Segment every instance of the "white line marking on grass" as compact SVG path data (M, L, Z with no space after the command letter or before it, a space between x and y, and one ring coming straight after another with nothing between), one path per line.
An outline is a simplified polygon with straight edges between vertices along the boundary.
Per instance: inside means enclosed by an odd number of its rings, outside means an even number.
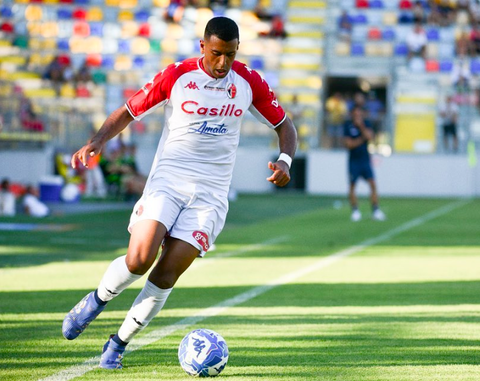
M129 345L125 355L157 341L177 331L186 329L190 326L194 325L210 317L218 315L229 308L233 307L250 300L276 287L284 285L310 273L314 272L329 266L342 259L363 250L368 247L387 240L406 231L423 224L428 221L445 214L469 202L468 200L462 200L451 203L408 222L376 237L366 240L361 243L335 253L321 259L311 265L288 274L283 275L279 278L260 286L255 287L247 291L213 306L200 311L196 314L185 318L171 325L155 330L144 336L133 340ZM84 363L72 366L40 381L62 381L69 380L79 377L96 368L100 360L100 356L96 356L85 361ZM229 256L231 256L238 251L234 251ZM245 252L239 249L238 253ZM270 245L275 240L270 240ZM254 246L260 246L263 244L253 245ZM264 246L269 242L265 241ZM278 239L282 240L280 236Z

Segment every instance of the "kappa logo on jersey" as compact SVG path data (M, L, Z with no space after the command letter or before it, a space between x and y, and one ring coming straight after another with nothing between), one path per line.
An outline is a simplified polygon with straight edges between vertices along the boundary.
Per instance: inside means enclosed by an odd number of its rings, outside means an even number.
M225 126L225 124L214 124L213 126L209 126L207 122L203 122L198 128L190 127L188 131L190 133L196 133L206 135L216 136L223 135L228 133L228 129Z
M142 91L143 91L145 95L149 95L148 94L150 90L153 86L154 82L154 78L151 79L151 80L142 87Z
M193 81L189 81L191 82L187 84L184 88L186 88L194 90L199 90L199 88L195 82Z
M143 212L144 208L143 209L143 205L140 205L136 212L137 217L138 216L141 216Z
M189 100L182 103L181 108L185 113L189 114L193 114L213 116L229 116L240 117L243 113L243 109L236 109L235 103L224 105L220 108L212 107L213 108L200 106L198 102L191 100Z
M231 99L235 98L236 94L237 94L237 90L236 86L232 83L230 84L228 84L227 87L226 92L227 90L227 96Z
M192 235L195 240L201 245L204 251L208 251L209 247L208 237L206 233L199 231L194 231Z

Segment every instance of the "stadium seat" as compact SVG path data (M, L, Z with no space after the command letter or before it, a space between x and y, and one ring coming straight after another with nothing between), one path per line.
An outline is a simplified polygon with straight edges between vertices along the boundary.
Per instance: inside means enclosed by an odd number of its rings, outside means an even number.
M69 49L69 41L66 39L58 39L57 42L57 49L61 51L68 51Z
M478 59L472 59L470 63L470 71L472 75L476 75L480 74L480 60Z
M411 10L413 6L412 2L409 0L401 0L399 3L399 9L405 10L406 9Z
M386 41L394 41L396 37L395 30L392 28L387 28L383 30L382 35L382 39Z
M335 52L337 56L346 56L350 55L350 44L349 44L345 42L337 42L337 43L335 46Z
M118 12L117 20L121 22L134 20L134 14L129 10L120 10L122 11Z
M74 23L73 28L73 34L76 36L82 37L86 37L90 36L90 25L86 22L82 21L78 21Z
M102 56L99 54L88 54L85 60L85 63L90 67L100 67L102 64Z
M14 14L11 7L9 6L2 6L0 9L0 16L3 18L9 18L13 17Z
M130 41L128 40L122 39L124 40L119 40L118 45L118 52L121 53L129 53L130 51Z
M407 56L408 54L408 46L404 43L400 43L396 45L394 49L394 54L397 56Z
M90 24L89 22L90 28L90 35L93 36L102 37L103 35L103 23L99 22L91 22Z
M356 8L369 8L369 4L368 0L356 0L356 2L355 4Z
M438 61L434 60L426 60L425 67L426 71L429 72L438 72L440 69L440 65Z
M395 12L386 11L384 12L383 13L383 18L382 20L384 25L392 26L397 24L397 13Z
M436 28L429 28L426 30L426 34L428 41L439 41L440 39L440 34L438 29Z
M350 54L353 56L363 56L365 53L365 49L363 45L358 43L353 43L351 46Z
M147 37L147 38L150 37L150 24L145 22L138 26L138 36Z
M368 39L373 40L380 40L382 37L382 32L376 27L371 27L368 31Z
M113 57L108 55L102 55L102 64L101 62L102 67L108 70L113 69L114 65L114 61L115 62Z
M146 9L142 9L136 12L135 13L135 20L139 22L143 22L143 23L147 22L150 16L150 12Z
M414 21L413 15L411 13L407 12L403 12L399 15L398 19L398 23L401 24L412 24Z
M373 9L383 9L384 7L383 1L381 0L371 0L370 3L370 8Z
M95 22L102 21L103 19L103 12L101 8L99 7L92 7L88 9L86 16L86 20L90 22Z
M60 20L67 20L72 18L72 12L70 9L66 8L59 8L57 11L57 18Z
M131 50L133 54L138 55L144 55L149 53L150 48L150 44L148 39L141 37L137 37L131 41Z
M143 69L145 65L145 59L142 57L135 57L133 60L133 68L136 69Z
M442 61L440 62L440 66L439 68L440 72L446 73L450 73L452 71L453 67L453 62L451 61Z
M250 60L250 65L248 66L255 70L264 70L265 66L264 60L260 57L252 57Z
M367 24L368 22L367 16L365 14L361 13L358 14L353 16L352 15L352 20L353 24Z
M6 21L0 24L0 31L6 34L12 34L16 31L15 30L13 23Z
M72 18L76 20L86 20L87 15L87 11L85 9L81 8L76 8L72 13Z

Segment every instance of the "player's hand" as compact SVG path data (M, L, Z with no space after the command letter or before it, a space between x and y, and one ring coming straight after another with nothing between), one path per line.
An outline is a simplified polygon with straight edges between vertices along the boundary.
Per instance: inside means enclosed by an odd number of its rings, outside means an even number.
M77 160L81 162L88 169L88 158L95 156L101 153L102 147L100 143L94 142L90 142L72 155L71 161L71 165L74 170L77 166Z
M274 163L270 162L268 164L268 168L274 173L266 180L280 187L287 185L290 180L289 166L283 161L281 160Z

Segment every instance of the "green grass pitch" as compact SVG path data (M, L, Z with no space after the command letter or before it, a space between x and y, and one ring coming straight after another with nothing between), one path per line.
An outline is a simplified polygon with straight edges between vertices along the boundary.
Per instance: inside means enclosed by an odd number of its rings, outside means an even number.
M32 220L24 216L0 219L0 311L0 380L64 380L69 371L80 380L190 380L178 364L177 350L182 337L192 329L202 327L218 331L227 341L230 351L229 363L219 378L231 381L321 380L360 381L480 380L480 200L416 199L384 199L381 204L389 219L384 222L371 221L367 199L361 202L364 219L357 223L350 222L346 202L340 208L333 198L278 192L272 195L242 195L231 205L226 227L216 243L216 250L195 262L179 281L164 309L138 337L134 350L125 355L123 371L108 371L96 368L96 359L109 335L116 332L145 279L138 281L112 302L77 340L69 342L61 335L61 324L66 313L80 298L96 287L110 261L125 252L129 237L126 231L130 210L52 216L42 220ZM29 231L6 230L10 223L37 224ZM217 310L207 309L226 301L226 306ZM169 334L162 334L164 327L177 327Z

